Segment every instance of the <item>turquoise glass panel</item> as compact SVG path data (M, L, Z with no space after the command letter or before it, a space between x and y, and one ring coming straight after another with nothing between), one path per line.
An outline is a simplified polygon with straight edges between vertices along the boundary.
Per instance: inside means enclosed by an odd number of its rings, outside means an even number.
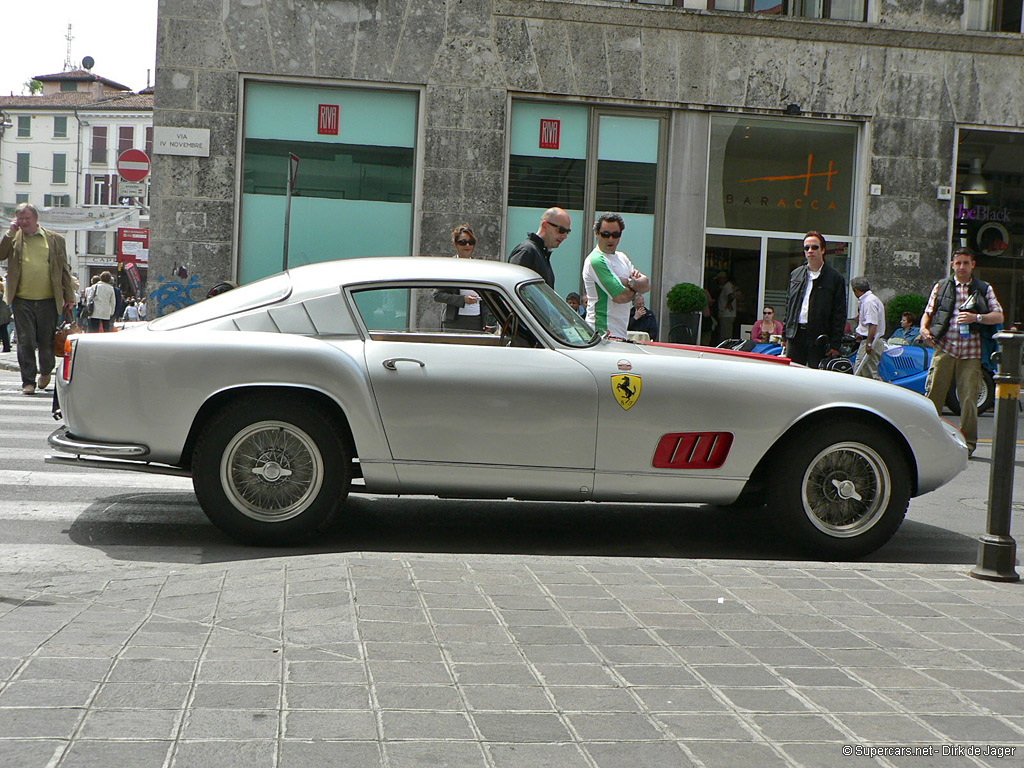
M373 256L410 255L412 210L411 203L391 203L376 201L355 201L318 198L292 198L289 259L290 267L336 259ZM283 242L285 197L273 195L244 194L242 201L242 231L240 243L240 283L247 283L280 271L283 263Z
M513 102L512 109L510 147L510 155L571 158L586 158L589 108L581 106L532 102ZM558 149L545 149L540 147L541 139L541 120L560 120Z
M368 331L410 331L410 295L408 289L394 288L392 289L375 289L354 293L354 299L359 313Z
M413 162L416 136L418 94L399 91L251 83L246 85L244 183L240 214L239 279L243 284L282 270L285 199L283 183L287 173L286 149L302 157L291 211L289 267L340 258L410 254L412 233ZM338 105L337 135L318 133L321 105Z
M552 252L551 263L555 276L555 290L563 297L570 292L579 292L581 284L582 261L581 250L585 238L590 239L592 230L585 221L583 211L579 210L569 210L572 231L559 247ZM545 209L517 207L510 206L507 213L506 246L503 257L506 261L512 249L526 238L529 232L536 232Z
M660 120L652 118L638 118L602 115L599 121L598 157L602 160L609 160L644 163L657 163L658 157Z
M260 83L248 83L246 87L245 120L245 138L254 138L404 147L415 147L418 94L395 91L333 88ZM339 106L338 135L318 134L320 104Z
M619 248L627 255L634 266L647 276L652 276L655 219L654 215L638 214L623 215L626 224L626 228Z

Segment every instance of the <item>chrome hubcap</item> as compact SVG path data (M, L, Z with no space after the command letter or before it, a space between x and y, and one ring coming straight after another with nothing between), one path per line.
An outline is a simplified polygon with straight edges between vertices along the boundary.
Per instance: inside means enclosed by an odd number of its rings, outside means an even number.
M802 501L805 513L814 526L828 535L843 538L860 535L878 522L888 505L891 489L891 481L888 469L879 454L863 443L845 442L830 446L822 451L810 462L802 480Z
M250 425L236 434L226 447L220 464L220 479L225 493L234 506L249 517L262 522L282 522L301 514L316 498L323 484L324 474L323 458L313 439L301 429L289 423L277 421L264 421Z

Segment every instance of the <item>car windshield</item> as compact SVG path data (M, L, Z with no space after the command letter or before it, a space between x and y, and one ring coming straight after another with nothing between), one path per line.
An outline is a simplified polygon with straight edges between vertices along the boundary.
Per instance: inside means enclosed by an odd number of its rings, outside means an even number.
M524 284L518 288L518 293L533 315L549 334L566 345L580 347L596 343L601 337L549 286L543 281Z
M185 327L239 312L252 309L279 301L287 297L291 291L291 283L287 273L280 273L253 283L237 288L188 306L156 320L149 325L152 330L171 330Z

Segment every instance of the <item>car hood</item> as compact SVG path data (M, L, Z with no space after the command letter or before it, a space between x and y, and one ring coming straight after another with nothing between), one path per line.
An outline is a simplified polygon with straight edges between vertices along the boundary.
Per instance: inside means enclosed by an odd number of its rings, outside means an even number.
M709 347L658 342L640 342L631 345L647 354L662 356L684 356L696 358L716 358L734 360L746 360L759 363L789 366L795 364L789 358L778 356Z

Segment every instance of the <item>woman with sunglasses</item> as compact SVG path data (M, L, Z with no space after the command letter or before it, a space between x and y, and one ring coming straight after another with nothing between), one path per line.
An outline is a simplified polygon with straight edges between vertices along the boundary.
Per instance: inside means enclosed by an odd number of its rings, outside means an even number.
M440 288L435 291L434 296L435 301L446 305L442 319L443 330L466 331L483 331L485 324L485 309L478 293L470 289ZM452 239L455 250L455 258L473 258L476 244L475 234L468 225L460 225L452 230Z
M782 336L783 330L783 325L775 318L775 311L773 305L765 305L763 312L762 319L756 322L753 327L751 335L752 340L758 343L765 343L769 342L772 335Z

